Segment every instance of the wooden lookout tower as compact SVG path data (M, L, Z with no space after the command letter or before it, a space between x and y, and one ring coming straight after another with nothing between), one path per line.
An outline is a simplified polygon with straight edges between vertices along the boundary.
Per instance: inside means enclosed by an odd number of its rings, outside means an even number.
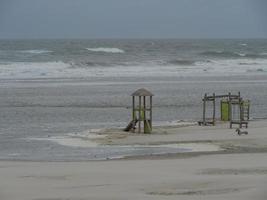
M125 131L131 131L135 132L136 128L138 129L138 133L151 133L152 129L152 100L153 94L147 90L143 88L136 90L131 96L132 96L132 120L124 130Z

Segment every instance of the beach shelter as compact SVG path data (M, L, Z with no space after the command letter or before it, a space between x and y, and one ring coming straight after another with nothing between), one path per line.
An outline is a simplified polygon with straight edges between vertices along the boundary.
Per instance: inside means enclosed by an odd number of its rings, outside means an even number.
M135 132L136 128L138 129L138 133L151 133L152 129L152 97L154 96L151 92L144 88L141 88L136 91L131 95L132 97L132 120L124 130L125 131L131 131Z

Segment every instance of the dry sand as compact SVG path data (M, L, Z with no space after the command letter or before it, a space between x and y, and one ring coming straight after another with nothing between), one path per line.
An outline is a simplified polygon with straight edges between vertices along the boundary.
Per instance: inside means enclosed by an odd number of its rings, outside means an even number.
M178 144L192 143L203 144L216 144L225 150L220 151L185 153L173 155L138 157L140 158L117 160L81 162L30 162L0 161L0 200L85 200L89 199L108 200L165 199L186 200L190 199L221 200L267 200L267 121L256 121L250 123L248 136L237 136L233 129L227 129L227 124L221 124L215 127L200 127L196 126L180 127L155 127L153 135L126 134L114 129L99 133L106 136L93 139L96 143L116 145L133 145Z

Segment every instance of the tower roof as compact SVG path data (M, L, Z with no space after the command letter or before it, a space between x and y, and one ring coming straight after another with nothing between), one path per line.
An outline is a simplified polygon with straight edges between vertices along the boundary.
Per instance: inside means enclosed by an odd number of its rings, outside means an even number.
M139 89L132 94L131 96L154 96L154 94L153 94L147 90L143 88L142 88L140 89Z

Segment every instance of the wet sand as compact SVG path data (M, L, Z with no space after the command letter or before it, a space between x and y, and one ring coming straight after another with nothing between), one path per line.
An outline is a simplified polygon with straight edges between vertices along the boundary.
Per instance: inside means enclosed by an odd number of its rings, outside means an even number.
M33 162L11 161L0 161L0 200L62 200L111 199L121 200L128 199L180 199L231 200L263 200L267 199L267 121L256 121L250 123L248 130L250 135L238 136L233 129L228 129L226 124L220 124L215 127L188 126L179 128L174 126L155 128L153 135L125 134L113 129L98 134L106 134L105 137L98 138L94 141L100 144L120 145L132 145L179 144L193 143L198 144L215 144L224 149L220 151L183 153L173 155L149 156L116 160L81 162Z

